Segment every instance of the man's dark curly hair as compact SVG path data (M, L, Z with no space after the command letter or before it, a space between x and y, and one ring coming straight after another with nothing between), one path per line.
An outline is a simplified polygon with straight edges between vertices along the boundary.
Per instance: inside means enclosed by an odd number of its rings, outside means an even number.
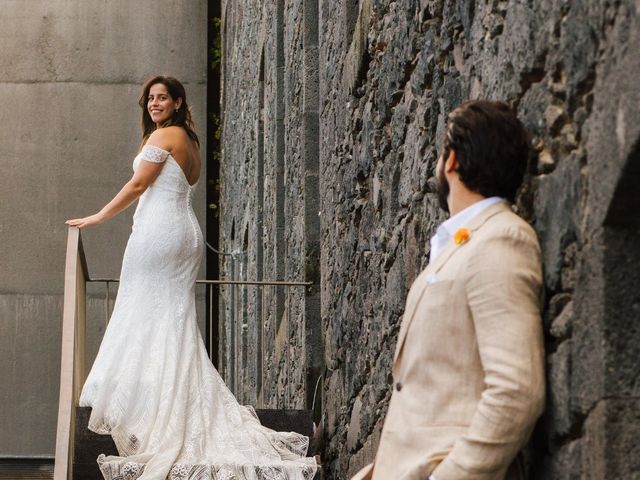
M475 100L461 104L449 114L443 148L444 160L448 158L451 148L455 151L458 166L457 170L460 179L467 188L486 197L497 196L503 197L513 202L524 177L530 150L530 139L524 127L512 109L502 102L481 100Z

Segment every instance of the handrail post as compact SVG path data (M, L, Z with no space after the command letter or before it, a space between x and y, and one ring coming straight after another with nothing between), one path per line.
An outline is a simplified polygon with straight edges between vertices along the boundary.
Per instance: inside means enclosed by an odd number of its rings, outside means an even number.
M83 386L86 378L86 350L85 346L86 332L86 279L83 273L80 264L78 268L76 295L76 302L77 312L76 317L75 340L74 384L74 406L78 406L81 392ZM79 238L79 244L80 248L78 254L81 255L81 238Z
M73 472L73 461L75 418L75 411L86 374L85 365L86 295L86 282L88 278L88 273L81 240L79 228L69 227L68 234L65 267L64 302L63 310L60 376L60 385L54 475L54 480L68 480L72 478Z

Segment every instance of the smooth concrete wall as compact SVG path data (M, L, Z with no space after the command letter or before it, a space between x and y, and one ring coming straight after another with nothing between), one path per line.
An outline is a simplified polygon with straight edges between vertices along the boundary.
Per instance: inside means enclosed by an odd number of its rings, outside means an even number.
M66 232L65 219L93 213L109 201L131 174L131 164L140 142L140 109L137 104L143 80L156 73L174 75L184 83L200 137L205 138L206 100L207 2L203 0L74 1L62 0L4 0L0 14L0 126L0 244L3 250L0 259L0 456L52 454L54 450L58 392L62 301ZM130 229L132 209L105 224L82 232L91 277L118 277L123 252ZM89 354L91 361L103 332L104 308L99 287L92 287L92 299L88 302ZM206 174L204 167L194 206L204 231Z

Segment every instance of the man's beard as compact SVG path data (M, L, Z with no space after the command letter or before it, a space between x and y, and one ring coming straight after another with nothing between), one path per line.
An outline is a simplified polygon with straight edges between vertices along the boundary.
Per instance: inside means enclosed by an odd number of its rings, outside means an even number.
M444 161L438 163L440 168L436 168L436 191L438 199L439 205L445 212L449 213L449 208L447 200L450 192L450 187L448 182L444 173Z

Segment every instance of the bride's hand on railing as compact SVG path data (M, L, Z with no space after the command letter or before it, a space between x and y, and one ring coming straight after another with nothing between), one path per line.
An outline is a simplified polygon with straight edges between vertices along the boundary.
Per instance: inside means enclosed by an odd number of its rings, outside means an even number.
M80 228L96 225L103 223L106 219L99 213L92 215L83 218L71 219L67 220L65 223L70 226Z

